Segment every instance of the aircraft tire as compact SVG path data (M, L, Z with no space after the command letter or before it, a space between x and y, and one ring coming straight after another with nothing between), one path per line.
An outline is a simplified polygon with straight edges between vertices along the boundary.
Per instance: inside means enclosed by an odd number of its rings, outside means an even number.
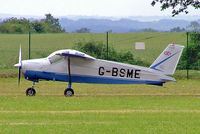
M64 90L64 94L66 97L70 96L68 97L73 96L74 96L74 92L73 89L69 88L68 88Z
M26 91L26 96L35 96L36 92L36 90L35 89L31 87L32 88L28 88Z

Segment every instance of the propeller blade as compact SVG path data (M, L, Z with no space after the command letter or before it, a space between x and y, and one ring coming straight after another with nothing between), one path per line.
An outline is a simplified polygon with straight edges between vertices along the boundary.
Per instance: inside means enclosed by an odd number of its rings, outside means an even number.
M20 85L21 75L21 67L19 67L18 70L18 87Z
M19 63L14 66L17 67L18 67L18 87L20 84L21 76L22 62L22 49L20 44L19 55Z
M22 49L20 44L19 56L19 64L21 64L22 60Z

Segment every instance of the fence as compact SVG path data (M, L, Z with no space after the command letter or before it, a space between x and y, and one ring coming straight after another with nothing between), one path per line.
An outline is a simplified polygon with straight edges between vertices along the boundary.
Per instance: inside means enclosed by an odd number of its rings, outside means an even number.
M141 62L137 62L138 64L146 67L150 66L153 62L166 47L169 44L173 42L176 44L184 45L185 47L183 55L181 58L180 63L176 71L175 76L177 78L200 78L200 45L200 33L183 33L157 32L153 33L125 33L121 34L113 33L109 33L108 36L104 33L100 34L95 34L91 33L85 34L64 34L66 33L58 34L31 34L31 59L46 57L51 53L57 50L70 48L74 49L74 45L80 42L102 42L106 46L108 38L108 44L109 48L113 48L120 52L125 52L130 51L133 55L134 59ZM24 34L16 35L18 34L0 34L0 47L1 45L0 54L1 60L0 69L2 73L11 71L15 73L18 71L12 66L18 62L19 50L19 44L23 45L22 46L23 52L23 59L28 59L29 55L29 44L28 35ZM145 42L145 50L135 50L135 42ZM113 55L108 54L109 57ZM188 47L186 46L188 41Z
M122 53L119 53L120 57L116 55L116 52L111 51L110 50L105 59L117 61L122 62L149 67L164 49L167 45L172 43L173 41L176 44L184 45L185 47L181 58L178 65L177 70L175 74L175 77L180 78L200 78L200 63L199 58L200 60L199 46L200 34L195 32L196 33L175 33L164 32L160 33L133 33L119 34L109 33L104 34L104 44L107 49L100 49L98 50L103 50L108 52L108 46L109 44L109 49L112 48L119 52L123 52L126 54L122 56ZM82 50L85 52L89 54L93 54L92 50L90 50L91 52L87 51L88 47L87 50ZM126 53L126 52L130 52L132 53L134 58L130 58L130 53ZM135 48L135 44L139 48L137 49ZM98 56L97 56L97 58L103 58ZM93 44L96 41L92 41ZM145 42L146 46L143 46ZM120 58L122 57L127 57L125 58ZM103 52L98 52L101 53Z
M144 65L150 65L164 49L166 46L172 42L176 42L174 43L177 44L184 45L185 47L178 65L175 75L176 78L183 78L192 79L196 78L199 79L200 77L200 33L196 32L188 32L186 33L137 33L133 34L132 33L132 37L129 37L131 34L127 34L127 37L123 38L116 38L117 35L113 34L109 34L109 45L119 50L120 51L132 51L133 54L135 58L145 62L146 64ZM143 42L146 44L145 48L147 49L144 50L138 50L134 49L134 46L136 42Z
M187 32L187 45L185 53L185 55L183 54L182 60L186 60L187 79L194 77L195 78L200 78L200 33L198 32Z

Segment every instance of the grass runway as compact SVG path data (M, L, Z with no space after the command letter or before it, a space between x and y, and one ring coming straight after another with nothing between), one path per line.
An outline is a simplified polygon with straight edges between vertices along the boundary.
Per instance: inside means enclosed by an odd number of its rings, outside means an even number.
M103 134L117 133L128 134L177 134L195 134L200 133L200 80L178 80L178 82L173 82L165 84L164 87L160 87L147 85L105 85L83 84L73 84L73 88L75 92L75 97L64 97L63 92L67 85L67 83L57 82L50 82L42 81L36 85L36 89L37 93L35 97L25 97L25 89L32 85L30 81L23 80L19 89L17 86L17 78L8 78L6 79L0 79L0 134L14 134L26 134L30 133L39 134L55 134L72 133Z

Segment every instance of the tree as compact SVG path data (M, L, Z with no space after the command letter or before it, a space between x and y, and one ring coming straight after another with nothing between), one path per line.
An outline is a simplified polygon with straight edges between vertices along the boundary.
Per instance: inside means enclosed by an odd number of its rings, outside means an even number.
M90 29L86 28L82 28L75 31L77 33L90 33Z
M189 26L186 27L190 30L189 31L197 32L200 31L200 24L196 21L192 21Z
M51 32L55 33L60 32L65 32L65 30L63 30L59 22L59 19L55 18L50 14L45 14L46 18L43 20L49 27L48 31Z
M187 8L190 6L191 6L196 9L199 9L200 8L200 4L199 0L153 0L151 4L153 6L157 5L156 4L156 3L160 3L161 5L161 10L163 10L167 9L171 7L173 9L172 12L172 16L178 15L179 13L184 12L187 14L188 14L188 12Z
M190 41L188 49L189 50L185 49L184 49L178 68L181 69L186 69L187 62L188 60L188 68L190 69L199 70L200 68L200 33L195 32L191 32L189 38L190 36Z
M45 23L37 21L36 21L34 22L33 23L33 27L35 30L35 32L40 33L46 33L47 32L45 27Z
M157 30L150 28L145 28L140 31L141 32L159 32Z
M183 27L182 29L178 26L179 27L175 27L171 29L170 28L170 32L184 32L185 30Z
M8 19L7 19L1 23L0 24L0 33L25 33L29 32L46 33L56 33L65 32L65 30L63 30L59 22L59 19L54 18L51 14L45 14L46 18L41 20L37 20L32 22L27 19L23 18L18 19L13 17Z
M24 18L19 19L15 18L10 18L4 21L0 24L0 32L3 33L25 33L29 31L34 31L34 30L30 21Z

